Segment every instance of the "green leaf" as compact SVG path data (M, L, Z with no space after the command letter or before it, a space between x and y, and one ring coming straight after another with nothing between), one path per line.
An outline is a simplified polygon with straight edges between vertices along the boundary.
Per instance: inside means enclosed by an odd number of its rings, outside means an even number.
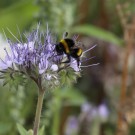
M34 15L34 12L35 14L38 10L38 8L35 4L34 6L33 0L29 0L25 1L21 1L17 2L11 6L10 6L7 8L0 11L0 27L4 29L9 28L15 36L16 35L18 34L17 29L17 24L21 33L27 25L31 23L34 18L33 19ZM8 37L12 37L7 30L5 32ZM0 29L0 33L1 32L3 33L2 29Z
M122 39L118 38L117 36L110 32L102 29L103 28L99 28L92 25L86 25L88 24L84 25L77 26L73 28L72 27L72 32L77 33L84 34L90 36L97 37L95 38L101 39L105 41L113 43L117 45L123 45L123 43L124 43Z
M39 130L39 131L38 135L45 135L44 132L45 127L43 125Z
M13 126L9 123L6 123L0 122L0 133L1 135L6 133L10 131L12 127Z
M76 72L71 68L66 69L68 70L63 70L59 72L60 78L61 76L60 80L61 86L66 84L66 85L70 86L71 85L75 82L76 82L77 78L80 77L80 74Z
M10 89L18 89L18 86L24 86L27 82L28 81L25 75L18 71L14 71L13 69L6 69L8 70L4 73L0 75L0 78L3 78L3 86L8 85Z
M66 87L61 90L57 90L54 92L54 96L58 98L59 96L59 100L63 100L64 98L63 104L66 105L79 106L83 104L85 101L86 103L86 100L84 96L80 93L79 94L78 90L72 87Z
M27 131L23 126L18 123L17 126L18 130L20 134L21 135L27 135Z
M27 133L27 135L33 135L33 130L31 128Z

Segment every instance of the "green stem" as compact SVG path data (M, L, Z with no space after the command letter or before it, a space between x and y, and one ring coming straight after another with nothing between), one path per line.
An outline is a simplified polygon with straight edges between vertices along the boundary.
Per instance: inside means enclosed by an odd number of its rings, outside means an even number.
M59 135L60 133L59 129L60 130L59 128L60 124L60 112L62 104L61 103L61 99L57 98L57 102L54 104L55 108L54 114L53 117L52 130L52 135ZM54 100L55 100L55 99L54 98Z
M36 111L35 120L34 124L33 135L38 135L38 132L40 121L41 112L43 103L44 96L45 90L39 90L38 97L38 99Z
M53 125L52 131L52 135L58 135L59 133L59 126L60 122L59 124L60 120L59 115L60 107L59 106L55 106L55 111L53 121L52 127Z

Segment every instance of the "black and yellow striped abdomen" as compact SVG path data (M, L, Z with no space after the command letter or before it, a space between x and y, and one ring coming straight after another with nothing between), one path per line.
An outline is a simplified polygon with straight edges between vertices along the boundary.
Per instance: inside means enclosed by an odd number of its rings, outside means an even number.
M82 49L80 48L75 48L73 49L72 49L70 54L73 58L77 58L81 56L82 54Z
M67 54L71 53L70 52L70 50L75 44L73 40L68 38L64 38L66 39L62 39L60 42L60 43L63 47L63 51Z
M79 58L82 54L82 49L80 48L78 48L77 54Z

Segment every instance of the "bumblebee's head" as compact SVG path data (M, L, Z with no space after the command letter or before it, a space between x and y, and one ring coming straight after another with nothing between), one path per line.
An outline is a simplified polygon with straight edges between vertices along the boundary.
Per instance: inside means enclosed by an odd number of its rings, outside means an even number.
M57 46L55 48L58 55L62 55L63 53L63 47L60 43L55 45Z

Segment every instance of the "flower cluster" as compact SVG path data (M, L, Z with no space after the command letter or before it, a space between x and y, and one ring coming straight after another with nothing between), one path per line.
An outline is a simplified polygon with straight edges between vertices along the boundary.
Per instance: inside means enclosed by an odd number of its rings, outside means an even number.
M55 50L55 46L56 42L55 43L54 38L51 34L47 27L46 33L41 32L39 31L39 27L37 27L37 29L27 36L26 35L26 40L25 42L17 40L19 41L16 43L11 42L11 40L8 40L8 42L10 46L10 52L8 52L6 48L4 49L6 53L6 55L4 59L1 59L0 66L2 72L6 72L8 69L12 70L12 74L18 72L22 73L22 74L26 75L35 81L38 85L38 86L44 84L44 85L51 84L51 86L53 82L53 85L59 84L59 79L58 72L65 69L70 67L72 68L74 72L79 71L79 67L78 67L76 62L73 59L65 68L61 67L61 62L63 58L63 54L62 56L58 56ZM39 79L40 80L42 80L42 82L40 81L40 85L39 83Z
M96 121L96 125L98 122L99 124L107 122L109 119L109 113L110 113L108 108L106 104L107 103L102 103L98 106L95 106L88 102L86 102L82 104L81 109L81 114L80 112L79 117L77 117L73 115L69 116L66 123L65 132L66 135L79 134L85 134L83 133L91 134L89 133L93 132L93 128L96 128L94 127L96 126L92 123L95 123ZM97 127L96 127L97 130L99 128ZM91 126L93 124L94 126Z
M107 106L106 103L102 103L98 106L95 106L91 104L88 102L87 102L83 104L81 108L82 113L84 113L88 115L86 116L90 119L88 120L92 119L91 120L93 119L100 118L102 122L106 121L107 120L109 115L109 111Z

